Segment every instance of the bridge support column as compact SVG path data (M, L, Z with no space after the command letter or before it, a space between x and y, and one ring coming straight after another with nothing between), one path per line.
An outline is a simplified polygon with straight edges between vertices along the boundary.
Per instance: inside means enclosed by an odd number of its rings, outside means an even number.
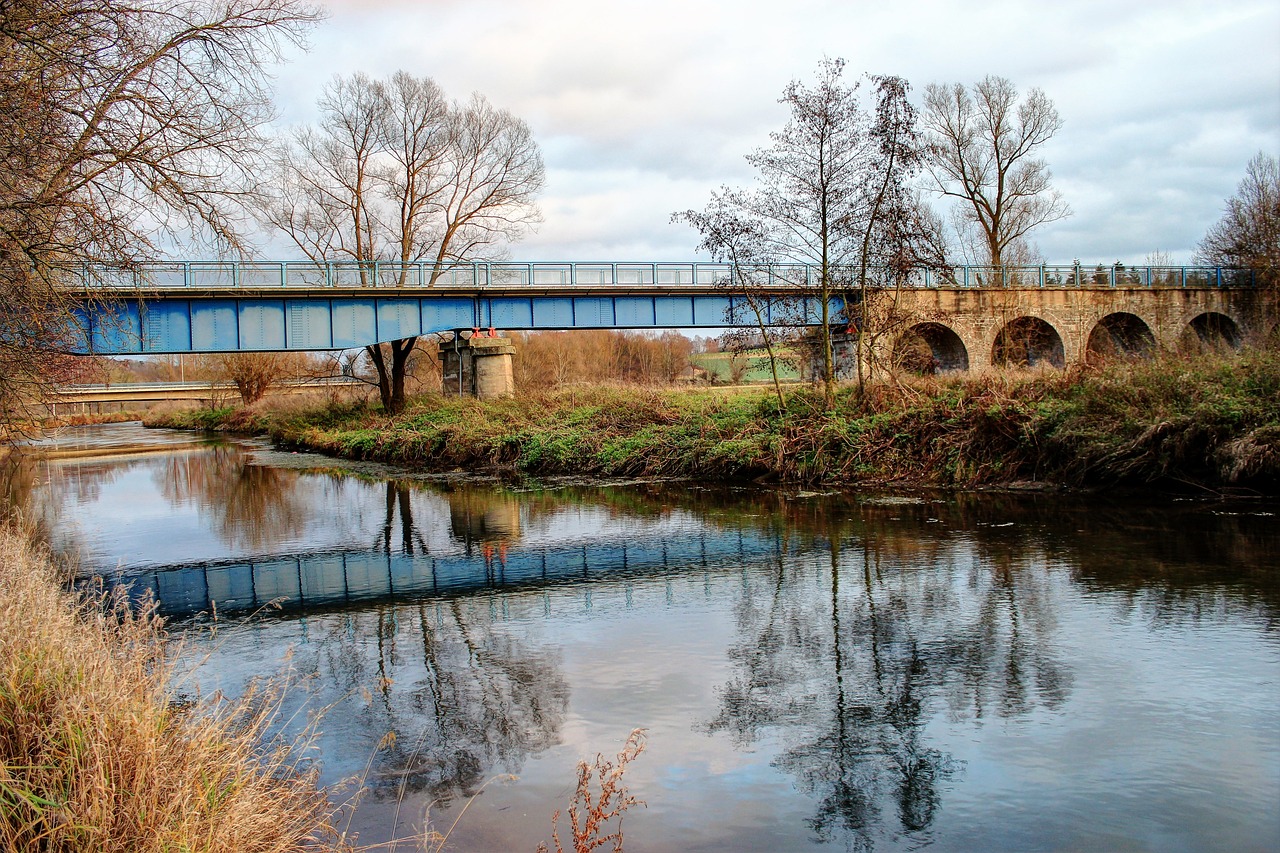
M514 395L513 357L515 350L510 338L473 336L467 340L456 334L454 340L440 343L439 348L439 361L441 365L443 390L445 394L474 396L480 399L489 399Z

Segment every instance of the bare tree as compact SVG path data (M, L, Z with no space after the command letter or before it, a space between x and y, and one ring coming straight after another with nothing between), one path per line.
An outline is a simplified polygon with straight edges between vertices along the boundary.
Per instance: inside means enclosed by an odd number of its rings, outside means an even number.
M945 243L934 214L909 184L924 164L926 154L917 126L916 112L908 100L909 83L897 76L872 76L876 98L875 117L870 133L876 148L866 168L868 180L863 184L865 217L859 224L863 242L858 257L857 292L845 298L845 313L857 326L856 357L858 388L862 390L880 339L899 334L913 317L901 307L901 290L910 277L924 270L936 272L946 270Z
M299 129L279 154L279 197L264 210L268 223L285 231L308 257L316 261L343 259L359 262L361 284L370 284L378 261L383 284L409 285L410 264L427 263L429 286L456 263L494 256L504 242L517 240L540 218L533 200L544 183L544 168L538 147L526 123L475 94L467 103L450 103L435 81L398 72L383 82L361 74L332 81L320 100L321 118L316 126ZM382 405L391 414L403 410L406 366L417 337L367 348L378 374Z
M846 291L862 245L862 233L857 226L865 219L865 195L862 191L866 164L875 144L868 132L868 120L858 101L858 84L846 85L843 81L844 60L828 59L820 65L816 84L811 88L795 80L787 86L780 101L790 109L790 117L783 129L771 134L772 144L746 157L757 173L757 188L746 192L725 188L714 195L705 215L689 210L675 216L701 230L709 221L724 223L730 215L752 232L751 255L763 264L805 263L814 266L817 282L795 282L797 289L807 284L818 301L820 346L823 367L824 397L828 408L834 405L835 372L831 339L832 301L836 294ZM702 248L720 257L727 257L728 243L705 230Z
M733 265L732 289L747 296L747 305L757 316L775 369L775 391L782 400L771 339L765 327L776 323L780 299L765 300L751 278L754 269L799 261L814 266L818 276L812 287L820 308L819 346L826 405L833 406L835 371L830 325L833 297L840 297L846 318L858 327L859 384L868 325L875 315L868 312L872 290L900 285L910 272L941 257L934 218L909 187L909 179L919 170L923 155L906 82L898 77L870 76L875 100L874 119L863 108L858 86L842 83L843 60L827 60L820 66L818 83L811 89L793 81L781 100L791 108L791 119L783 130L772 135L773 145L747 157L759 174L759 188L750 192L725 189L714 195L705 212L687 211L675 215L699 230L703 238L699 248Z
M73 303L63 289L68 270L90 263L130 270L161 253L160 248L176 231L232 250L240 246L240 205L258 184L264 139L258 130L270 115L267 64L277 59L284 44L297 44L320 13L298 0L3 0L0 9L0 215L0 299L6 307L0 341L0 405L9 416L47 384L41 366L49 352L77 348L79 332L72 321Z
M739 306L745 306L765 347L779 414L786 412L779 373L780 339L788 332L777 321L788 314L787 300L760 291L758 282L769 266L764 254L769 241L760 220L745 214L738 195L726 189L714 197L704 212L686 211L675 215L672 219L685 222L698 230L702 237L698 249L709 253L713 259L729 263L729 272L719 284L740 300ZM736 385L746 373L748 359L741 357L751 336L740 333L728 337L734 351L730 360L730 377ZM732 316L726 320L740 323L748 317Z
M932 84L925 89L923 126L928 140L931 170L942 194L958 199L961 219L977 225L988 263L997 269L1007 263L1008 251L1036 226L1070 216L1070 209L1050 183L1051 174L1046 162L1035 155L1063 125L1055 106L1039 88L1032 88L1020 103L1016 88L1006 78L987 76L968 90L961 84Z
M1250 160L1235 196L1229 199L1223 217L1208 232L1198 247L1197 258L1202 262L1215 265L1246 268L1254 270L1260 284L1271 286L1280 285L1280 165L1275 157L1260 152Z
M293 352L234 352L213 356L215 376L234 383L244 405L249 405L258 401L274 386L287 379L300 379L322 375L323 367L309 353Z

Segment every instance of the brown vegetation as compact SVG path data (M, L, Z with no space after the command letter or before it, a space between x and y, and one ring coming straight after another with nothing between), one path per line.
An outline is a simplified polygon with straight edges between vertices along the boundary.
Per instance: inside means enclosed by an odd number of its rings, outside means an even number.
M678 332L669 330L657 335L599 330L582 331L525 333L518 337L514 368L517 388L537 390L575 385L611 382L651 385L672 384L689 370L693 343Z
M137 613L124 598L65 593L47 555L30 547L19 533L6 528L0 536L0 700L0 848L7 850L156 852L185 851L297 851L335 846L336 837L321 838L327 825L328 801L303 763L302 743L276 741L270 736L277 694L255 689L233 702L214 697L196 702L175 692L173 663L158 619L147 610Z
M0 247L0 301L5 307L0 329L0 420L31 414L25 409L57 380L49 369L51 354L83 348L84 334L72 317L73 298L62 286L88 263L112 268L108 283L130 285L138 262L156 256L159 244L185 233L223 248L238 245L239 206L260 182L257 158L265 144L259 129L270 113L267 66L285 44L298 42L319 13L299 0L183 0L173 3L133 3L120 0L19 0L5 4L0 23ZM119 332L105 319L98 332Z
M587 853L610 843L615 853L622 853L624 840L622 828L623 815L631 806L645 804L631 794L623 780L623 776L629 765L644 751L646 744L644 729L632 730L623 748L617 755L616 764L597 753L593 765L581 760L577 766L577 787L568 811L572 835L572 853ZM552 835L556 853L567 853L559 834L558 824L561 813L557 809L552 818ZM544 842L538 846L538 853L548 853L548 846ZM608 832L610 821L617 821L613 830ZM597 784L599 788L598 795L592 792Z

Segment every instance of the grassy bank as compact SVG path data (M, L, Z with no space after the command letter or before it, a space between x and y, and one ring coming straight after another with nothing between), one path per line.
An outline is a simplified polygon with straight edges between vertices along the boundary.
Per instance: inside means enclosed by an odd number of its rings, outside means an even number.
M186 703L175 698L162 630L156 619L135 615L122 603L103 602L65 592L48 557L11 529L0 529L0 710L0 849L55 851L209 851L293 851L336 848L315 838L326 824L329 804L309 773L301 771L296 745L263 741L271 718L272 698L258 693L234 703Z
M581 388L495 401L431 397L419 399L400 417L388 418L369 403L296 410L250 409L168 413L150 422L156 425L266 433L284 444L353 458L378 460L437 470L503 471L533 475L692 476L716 479L759 479L839 486L892 483L918 485L971 486L1032 481L1070 486L1191 484L1213 488L1235 486L1274 491L1280 481L1280 360L1272 353L1251 353L1227 359L1161 360L1092 371L992 374L948 381L927 379L876 386L863 395L851 388L841 391L834 411L823 410L818 395L805 387L790 391L780 412L771 391L658 391L641 389Z

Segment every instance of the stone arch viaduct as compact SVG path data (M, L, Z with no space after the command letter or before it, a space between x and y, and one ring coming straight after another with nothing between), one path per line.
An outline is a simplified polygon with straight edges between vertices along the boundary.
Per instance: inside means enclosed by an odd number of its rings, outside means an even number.
M1099 358L1151 356L1158 352L1204 347L1226 349L1276 344L1280 319L1278 294L1252 287L1094 287L1060 288L1017 287L1009 288L913 288L899 293L898 326L883 337L880 356L891 355L900 363L929 358L932 369L940 371L980 370L992 366L1023 364L1062 367Z

